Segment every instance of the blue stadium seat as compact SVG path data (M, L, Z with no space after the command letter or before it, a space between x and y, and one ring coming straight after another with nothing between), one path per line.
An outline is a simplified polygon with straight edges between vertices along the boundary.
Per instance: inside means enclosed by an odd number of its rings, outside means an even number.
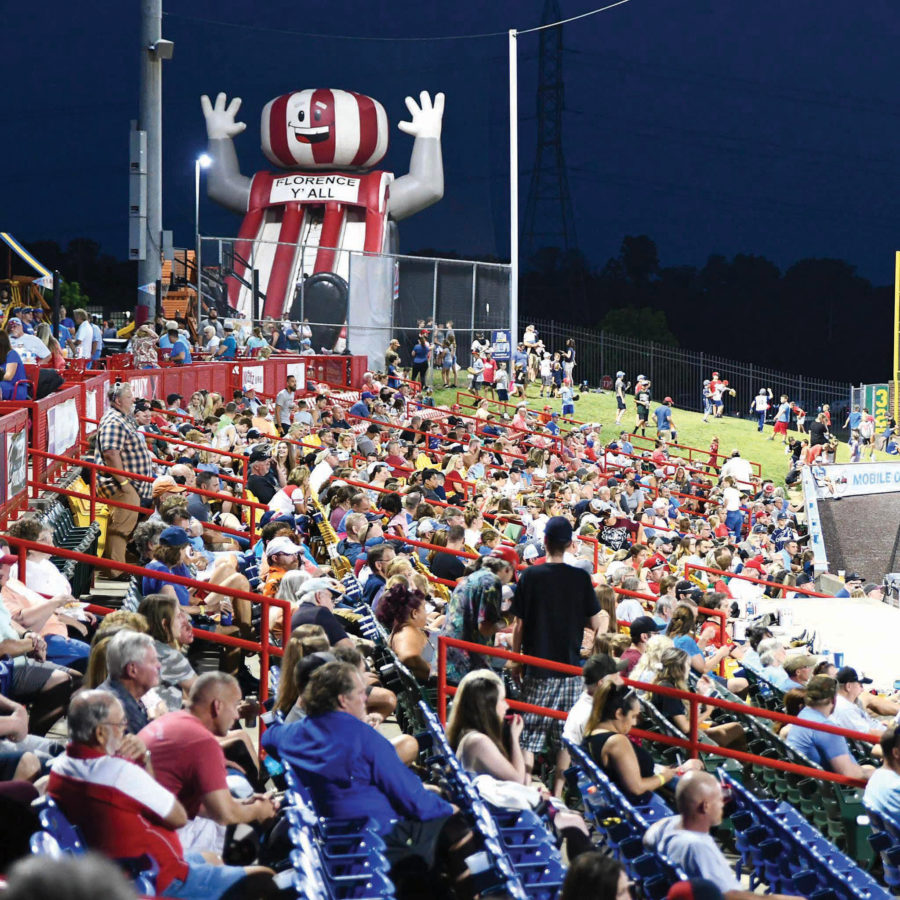
M867 873L812 826L800 813L787 803L758 799L734 778L720 770L720 777L730 791L735 812L731 815L741 862L752 870L755 879L765 880L773 892L798 894L818 900L886 900L891 895Z
M888 818L864 802L872 829L872 833L868 839L872 847L881 857L885 881L894 894L900 893L900 827Z
M662 799L654 794L645 805L631 804L583 748L564 740L571 757L579 790L583 799L586 817L602 837L604 847L622 863L630 878L640 882L645 896L651 900L661 900L675 882L686 879L685 873L663 854L657 851L647 851L643 845L642 836L651 823L672 814Z

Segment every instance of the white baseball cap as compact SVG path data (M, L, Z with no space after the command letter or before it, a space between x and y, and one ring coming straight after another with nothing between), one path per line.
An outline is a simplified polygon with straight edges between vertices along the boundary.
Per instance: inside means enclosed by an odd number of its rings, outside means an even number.
M303 552L303 548L292 541L289 537L283 535L276 537L269 541L266 547L266 555L269 556L279 553L293 555L297 555Z

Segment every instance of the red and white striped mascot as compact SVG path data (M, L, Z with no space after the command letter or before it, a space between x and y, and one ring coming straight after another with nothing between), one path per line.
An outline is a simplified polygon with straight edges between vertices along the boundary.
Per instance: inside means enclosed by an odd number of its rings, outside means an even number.
M248 282L251 268L258 271L265 316L300 318L300 284L305 316L313 323L334 323L332 328L313 325L313 347L333 347L345 315L351 252L381 253L396 250L395 223L437 202L443 195L443 169L440 140L445 95L421 92L418 103L411 97L405 98L411 121L400 122L398 128L415 137L408 174L395 179L392 173L371 169L383 159L388 147L388 124L384 106L370 97L344 90L308 89L279 96L265 105L261 119L262 150L279 172L258 172L251 177L241 175L233 140L247 125L235 120L242 100L219 93L213 104L205 94L201 99L212 161L208 179L208 197L244 217L235 246L234 270L237 277L229 284L229 303L246 317L255 317Z

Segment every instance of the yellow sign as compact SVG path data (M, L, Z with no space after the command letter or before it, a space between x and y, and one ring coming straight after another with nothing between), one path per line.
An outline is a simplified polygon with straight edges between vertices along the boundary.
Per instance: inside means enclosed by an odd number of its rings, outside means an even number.
M875 425L876 433L882 433L887 427L891 418L890 411L890 394L888 385L875 385L873 392L873 406L872 413L875 419Z

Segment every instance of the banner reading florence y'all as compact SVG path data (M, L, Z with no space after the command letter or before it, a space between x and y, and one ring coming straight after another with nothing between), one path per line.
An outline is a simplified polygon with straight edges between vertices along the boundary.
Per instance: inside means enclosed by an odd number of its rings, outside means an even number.
M838 464L816 467L832 484L839 487L838 493L843 496L861 495L875 493L900 492L900 462L880 462L878 463L856 463ZM821 499L826 499L832 495L823 479L817 478L817 496Z

